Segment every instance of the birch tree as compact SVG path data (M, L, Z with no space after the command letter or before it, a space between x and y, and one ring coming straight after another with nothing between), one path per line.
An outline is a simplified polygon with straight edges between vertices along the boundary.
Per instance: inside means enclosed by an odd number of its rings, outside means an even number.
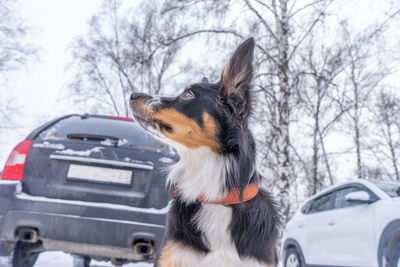
M334 178L331 169L329 156L325 143L325 138L346 113L349 109L348 101L344 99L344 91L335 84L337 77L342 73L345 66L344 53L344 48L337 44L327 47L322 42L318 42L311 37L307 49L307 53L301 58L305 65L303 84L298 92L298 96L301 103L301 109L308 119L303 121L301 124L310 129L312 149L311 166L308 178L309 182L309 194L313 195L328 185L334 185ZM329 181L324 181L326 176Z
M379 166L385 170L386 176L390 179L395 179L400 181L399 163L400 143L400 98L391 93L381 91L377 97L375 113L375 119L377 130L377 137L375 140L375 145L373 149L376 154Z
M342 23L342 38L344 47L346 52L347 64L345 71L345 77L343 87L347 93L346 95L348 100L351 104L351 108L347 114L350 121L350 125L351 133L355 149L357 178L364 178L364 172L363 168L365 164L362 159L363 155L364 144L368 138L369 128L369 121L368 107L371 103L370 99L384 79L392 73L390 60L383 55L386 49L376 44L381 43L384 39L385 28L390 20L399 14L400 10L390 14L384 21L377 25L365 29L364 34L359 34L351 33L346 24Z

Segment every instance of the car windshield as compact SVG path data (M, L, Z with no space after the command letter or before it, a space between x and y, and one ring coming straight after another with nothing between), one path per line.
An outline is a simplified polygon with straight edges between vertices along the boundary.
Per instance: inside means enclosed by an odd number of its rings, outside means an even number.
M400 182L392 181L391 181L372 180L370 181L377 186L391 197L400 197Z

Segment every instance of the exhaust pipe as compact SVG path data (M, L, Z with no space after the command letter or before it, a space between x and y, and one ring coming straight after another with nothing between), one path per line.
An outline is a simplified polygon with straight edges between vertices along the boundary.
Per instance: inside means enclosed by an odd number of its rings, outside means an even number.
M38 240L38 231L35 229L31 228L27 228L23 227L24 228L19 228L17 232L17 239L20 241L31 243L36 243Z
M150 240L140 239L136 240L135 239L133 246L134 252L140 255L145 256L149 256L153 254L154 252L154 242Z

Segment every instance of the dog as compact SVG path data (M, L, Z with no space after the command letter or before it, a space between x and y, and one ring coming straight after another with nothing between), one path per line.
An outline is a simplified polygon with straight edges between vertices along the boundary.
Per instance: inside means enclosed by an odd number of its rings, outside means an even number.
M242 43L231 56L218 82L210 84L207 80L186 86L182 93L175 97L165 97L151 96L141 93L133 93L130 100L134 118L147 132L176 149L180 157L179 161L172 167L166 181L174 189L174 197L167 218L167 226L161 251L155 266L166 267L174 267L247 266L258 267L275 266L277 262L276 243L279 233L280 219L276 204L269 192L260 187L261 177L256 168L256 152L254 140L248 126L249 116L252 110L252 98L251 85L253 74L253 57L255 44L254 39L250 38Z

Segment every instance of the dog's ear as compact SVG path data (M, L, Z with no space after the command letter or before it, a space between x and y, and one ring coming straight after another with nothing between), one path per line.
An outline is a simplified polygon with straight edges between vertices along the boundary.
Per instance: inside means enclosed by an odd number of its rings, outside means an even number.
M251 100L249 89L253 74L253 69L252 65L255 43L253 37L241 43L229 60L221 76L220 85L220 93L229 103L230 108L234 115L241 117L241 118L246 117L250 109L249 105Z
M208 77L203 77L201 82L204 83L209 83L209 82L207 78Z
M250 83L252 79L252 65L254 49L255 43L253 37L243 42L236 50L228 62L223 72L221 77L222 83L223 88L221 88L224 94L229 97L231 94L235 94L240 93L241 90L247 90Z

